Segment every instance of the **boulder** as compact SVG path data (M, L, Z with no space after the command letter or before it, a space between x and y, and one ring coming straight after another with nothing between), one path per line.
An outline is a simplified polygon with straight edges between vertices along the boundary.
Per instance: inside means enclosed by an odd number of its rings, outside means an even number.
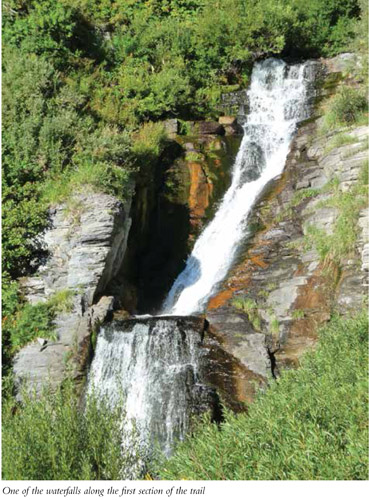
M201 121L197 123L198 127L199 133L201 135L223 135L225 134L225 130L223 126L219 123L214 121Z
M242 134L243 130L242 126L238 123L237 118L238 117L232 116L221 116L219 119L219 123L224 127L226 135Z

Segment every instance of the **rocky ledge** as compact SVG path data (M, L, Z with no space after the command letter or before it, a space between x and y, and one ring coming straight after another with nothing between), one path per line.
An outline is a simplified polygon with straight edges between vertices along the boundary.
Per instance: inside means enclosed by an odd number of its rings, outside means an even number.
M113 307L113 297L102 296L106 286L112 279L120 268L125 252L126 244L131 221L129 217L130 202L124 204L110 195L93 193L76 195L68 204L59 205L50 211L50 227L42 237L44 249L49 253L45 263L39 268L34 276L21 279L21 286L26 298L32 303L45 302L58 292L70 291L71 299L71 306L55 318L55 341L38 339L21 349L14 360L14 371L16 383L25 381L38 392L46 381L55 387L64 379L67 368L74 377L82 376L84 366L89 356L90 334L95 325L103 320Z

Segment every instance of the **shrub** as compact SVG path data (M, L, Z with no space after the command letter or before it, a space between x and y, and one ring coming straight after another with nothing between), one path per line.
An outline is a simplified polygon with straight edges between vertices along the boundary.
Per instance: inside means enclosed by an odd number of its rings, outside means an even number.
M173 457L161 466L159 472L161 479L222 480L226 479L235 480L341 480L368 479L368 455L367 451L368 435L368 316L364 311L353 319L334 318L328 326L322 329L316 350L306 354L299 369L286 371L250 405L247 414L236 415L229 411L225 411L225 421L220 428L207 420L195 431L194 435L179 445Z
M2 423L2 475L4 480L122 480L139 461L139 457L135 447L135 439L132 433L122 431L121 424L124 415L120 404L112 409L104 399L98 399L93 395L88 397L84 411L73 388L72 382L68 382L54 393L48 387L38 399L24 393L22 405L16 404L13 399L9 399L3 404ZM122 449L122 442L124 437L130 441L130 449Z
M56 313L68 311L72 309L72 297L74 292L70 290L65 290L58 292L47 301L35 304L18 302L17 289L15 283L11 283L5 287L6 292L4 304L5 304L5 314L2 321L3 333L3 337L5 341L5 347L11 355L21 347L38 337L50 339L55 339L53 320L54 320Z
M326 129L337 127L337 125L351 125L358 121L361 115L367 110L368 106L367 100L360 90L350 87L342 86L337 93L328 103L324 119Z
M134 140L132 148L133 153L139 157L143 157L148 156L157 157L161 153L164 144L167 138L167 135L164 127L162 123L158 123L148 122L143 125L140 129L138 133L134 136Z

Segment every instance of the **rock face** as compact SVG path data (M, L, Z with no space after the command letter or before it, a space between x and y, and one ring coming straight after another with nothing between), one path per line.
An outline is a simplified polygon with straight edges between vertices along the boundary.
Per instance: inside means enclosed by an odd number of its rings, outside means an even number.
M232 167L241 139L239 135L223 136L205 134L178 136L171 146L172 152L166 152L155 169L155 174L141 180L137 186L132 208L133 223L128 243L128 250L118 280L108 292L120 298L119 305L131 313L156 313L160 308L174 280L183 268L186 258L205 223L213 216L217 204L230 184Z
M22 348L14 360L14 373L17 381L27 380L38 391L46 381L57 386L64 378L68 360L75 377L81 374L89 352L89 338L92 328L106 317L112 309L113 297L103 297L99 299L121 265L125 252L131 221L129 217L130 202L124 204L115 198L105 194L90 193L74 197L69 206L63 205L56 207L50 214L51 224L44 236L44 246L49 255L44 265L39 268L35 276L21 279L21 286L28 300L34 303L46 300L58 292L68 290L73 292L71 311L60 313L55 320L56 341L44 341L41 347L37 341Z
M318 327L329 320L333 311L346 312L360 309L367 294L369 245L368 240L368 207L358 207L358 215L355 227L356 239L346 252L335 257L320 248L330 239L339 246L339 227L345 210L352 210L346 206L340 206L340 198L347 196L355 197L356 187L361 181L367 155L369 128L362 126L343 132L339 130L325 134L317 133L321 118L316 116L301 124L290 151L284 173L266 188L249 220L253 235L246 241L237 261L218 294L211 299L207 313L209 328L217 337L223 348L253 373L265 378L272 372L275 376L281 368L296 366L302 354L316 343ZM337 72L342 70L342 58L336 58L325 65L326 82L337 82L342 76ZM323 85L319 95L329 94L330 89Z
M237 120L240 125L244 125L249 109L248 98L246 88L241 90L227 93L222 95L222 99L220 108L223 113L229 115L233 115L237 116Z

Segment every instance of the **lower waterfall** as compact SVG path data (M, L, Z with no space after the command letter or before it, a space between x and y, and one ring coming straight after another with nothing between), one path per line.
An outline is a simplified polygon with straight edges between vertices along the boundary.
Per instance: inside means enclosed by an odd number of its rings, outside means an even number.
M188 429L191 414L204 405L204 400L211 400L211 394L201 383L201 360L202 354L199 345L201 343L204 320L197 318L166 318L147 318L113 322L101 328L99 333L94 357L89 374L89 391L94 391L99 395L106 397L111 404L117 404L122 397L125 407L125 424L130 428L130 422L134 422L139 435L140 446L143 450L157 444L165 454L169 455L175 440L182 439Z
M191 415L198 402L204 399L204 387L201 375L201 335L194 325L195 318L182 318L203 311L207 302L227 273L233 262L240 244L247 234L247 220L251 210L261 192L269 181L282 173L293 135L299 121L308 118L310 109L309 102L313 74L308 63L289 65L282 61L272 58L255 64L248 94L250 112L244 125L244 137L233 168L232 182L221 203L214 218L203 231L196 243L183 271L175 281L163 307L163 316L136 319L124 321L115 321L101 328L97 341L96 349L89 375L89 390L95 389L115 404L120 394L124 398L126 415L124 419L125 425L134 420L144 447L153 447L157 442L165 454L169 455L176 439L182 439L188 430Z

